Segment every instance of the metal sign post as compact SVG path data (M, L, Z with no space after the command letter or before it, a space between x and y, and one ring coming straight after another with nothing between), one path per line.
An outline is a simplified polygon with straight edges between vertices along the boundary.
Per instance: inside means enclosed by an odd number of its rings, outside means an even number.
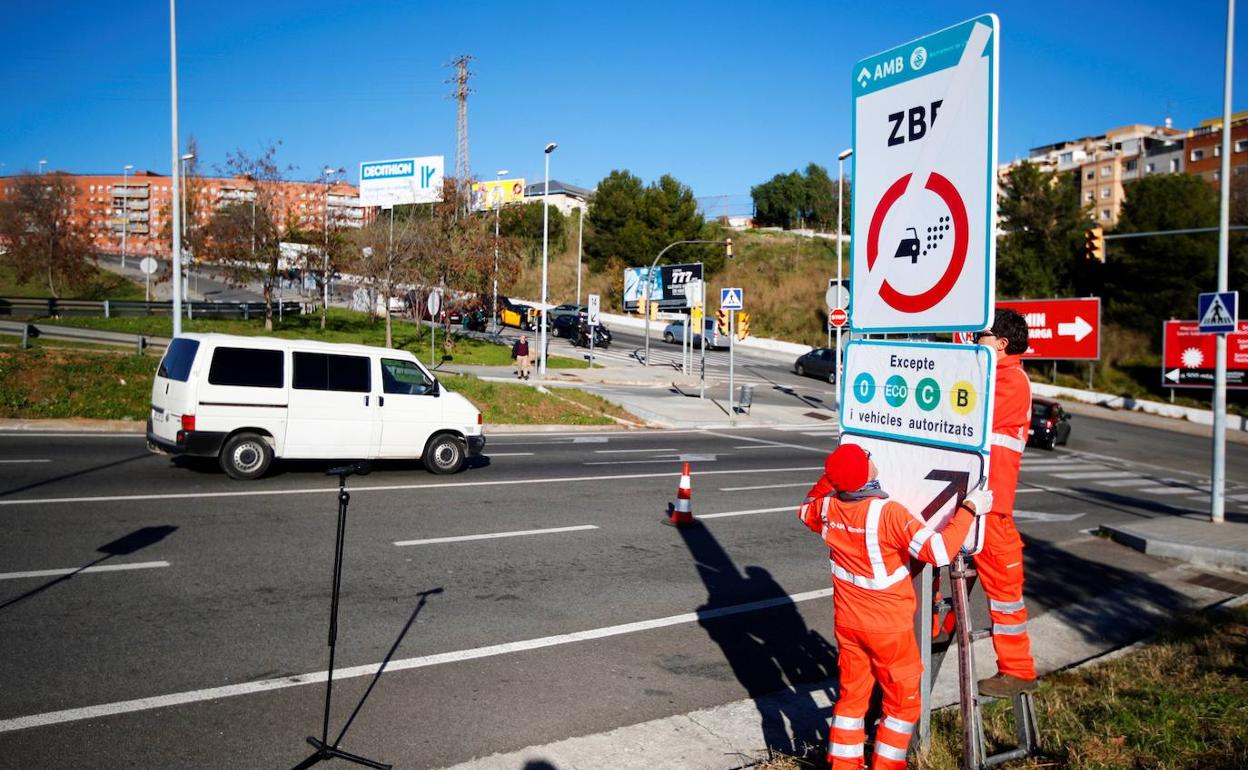
M436 366L436 352L435 343L436 337L437 315L441 307L441 291L435 290L429 294L426 305L430 315L431 325L431 352L430 367Z
M705 311L706 304L705 299L705 283L699 282L699 309L703 311L699 313L700 347L701 355L699 380L700 378L700 399L705 399L706 371L706 356Z
M735 397L734 389L735 385L734 377L735 355L735 342L736 310L729 312L729 346L730 360L728 390L729 404L730 424L735 425L735 419L736 409L734 401Z
M594 343L595 331L600 322L600 295L592 293L588 295L588 319L590 342L589 365L591 369L593 367Z

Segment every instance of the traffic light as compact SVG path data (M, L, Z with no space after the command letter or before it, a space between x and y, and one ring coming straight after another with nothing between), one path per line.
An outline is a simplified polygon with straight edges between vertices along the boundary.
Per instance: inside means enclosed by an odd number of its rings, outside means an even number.
M738 340L745 340L749 335L749 314L744 311L737 311L736 328L736 336Z
M1096 226L1085 231L1085 258L1089 260L1096 260L1105 263L1105 257L1103 228Z
M733 258L732 240L731 238L725 238L726 254L726 258Z
M717 310L716 325L716 330L719 335L727 335L729 332L729 311L723 308Z

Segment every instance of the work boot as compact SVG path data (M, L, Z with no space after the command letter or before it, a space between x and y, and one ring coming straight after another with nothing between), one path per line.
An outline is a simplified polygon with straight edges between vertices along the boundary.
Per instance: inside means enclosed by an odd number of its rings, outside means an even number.
M1023 692L1031 692L1038 689L1038 682L1033 679L1025 679L1002 673L998 673L991 677L978 681L978 690L981 695L1000 698L1009 698Z

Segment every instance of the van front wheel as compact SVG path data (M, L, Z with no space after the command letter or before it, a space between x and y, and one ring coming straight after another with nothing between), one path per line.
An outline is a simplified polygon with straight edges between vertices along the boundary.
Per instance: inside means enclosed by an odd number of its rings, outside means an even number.
M463 443L458 437L448 434L443 434L433 438L427 447L424 456L424 464L429 471L435 474L454 474L462 469L466 460L466 450Z
M268 444L261 436L251 433L239 433L227 440L220 453L220 466L227 475L236 480L251 480L261 477L268 470L273 458L272 450Z

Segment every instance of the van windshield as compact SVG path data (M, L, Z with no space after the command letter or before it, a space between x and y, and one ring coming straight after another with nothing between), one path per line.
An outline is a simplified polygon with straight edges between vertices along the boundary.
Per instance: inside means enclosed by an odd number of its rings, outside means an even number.
M158 368L158 376L177 381L186 382L199 346L199 341L183 338L177 338L172 341Z

